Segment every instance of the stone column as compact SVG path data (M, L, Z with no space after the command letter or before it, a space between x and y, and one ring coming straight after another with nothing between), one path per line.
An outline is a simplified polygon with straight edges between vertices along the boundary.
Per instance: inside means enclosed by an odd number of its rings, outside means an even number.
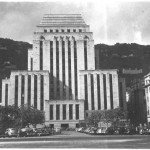
M94 105L95 110L98 110L98 95L97 82L97 74L92 75L94 76L94 104L95 106Z
M18 76L18 107L22 106L21 105L21 83L22 75L20 73Z
M57 86L56 88L57 84L56 73L56 42L57 38L54 37L53 44L53 73L54 79L53 77L54 82L53 80L54 84L54 99L56 99L56 94Z
M81 99L85 100L85 87L84 78L84 74L81 73L79 76L80 83L79 87L81 92L80 91L79 99Z
M89 74L87 75L87 79L88 93L88 110L92 110L91 99L91 74Z
M15 96L15 75L13 74L11 74L10 79L10 83L9 96L9 100L8 105L13 105L14 104Z
M41 89L41 75L39 73L37 76L37 109L39 109L40 111L41 105L41 95L40 97Z
M31 74L31 106L34 106L34 74Z
M72 80L71 78L72 86L72 99L75 100L75 76L74 63L74 40L76 39L72 38L71 43L71 76Z
M106 91L107 95L107 109L111 109L110 95L110 85L109 74L107 72L106 77L106 89L107 93Z
M66 98L68 101L69 97L69 82L68 69L68 42L69 38L67 37L65 41L65 75L66 89Z
M69 120L69 104L66 104L66 120Z
M53 120L56 120L56 104L53 104Z
M103 79L103 74L101 72L100 77L100 92L101 106L101 110L104 110L104 92Z
M24 98L24 104L27 104L28 102L28 74L26 74L25 77L25 85Z
M63 99L63 84L62 81L63 83L62 78L63 75L62 72L63 74L62 69L62 42L63 38L61 37L59 40L59 80L60 84L59 82L60 95L60 99Z
M76 120L76 105L77 104L73 103L73 120Z
M6 84L3 78L2 83L2 106L5 106L5 95L6 93L5 92Z
M50 82L49 82L49 74L47 73L47 74L44 74L43 78L44 77L44 101L46 100L49 100L49 93L51 93L49 92L50 89L49 89L49 84ZM44 102L44 103L46 103Z
M119 107L119 90L118 79L118 75L117 74L113 74L112 79L113 77L112 81L113 89L113 108L115 108Z

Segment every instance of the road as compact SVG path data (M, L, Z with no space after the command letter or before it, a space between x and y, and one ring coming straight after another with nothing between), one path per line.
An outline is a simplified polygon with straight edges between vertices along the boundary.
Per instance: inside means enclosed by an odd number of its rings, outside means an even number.
M127 149L125 148L136 149L143 149L145 148L150 149L150 135L90 135L82 133L78 133L74 131L65 131L60 135L55 135L39 137L35 137L7 138L0 138L0 148L104 148L113 148L118 149L122 148Z

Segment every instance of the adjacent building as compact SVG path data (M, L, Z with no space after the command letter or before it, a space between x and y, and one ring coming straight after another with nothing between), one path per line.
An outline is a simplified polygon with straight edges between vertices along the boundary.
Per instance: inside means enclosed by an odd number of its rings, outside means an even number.
M33 48L28 51L28 71L12 71L9 79L4 79L2 82L2 98L1 105L10 105L14 104L17 106L24 104L33 105L36 109L44 110L46 119L45 124L54 127L74 127L78 126L80 120L84 120L86 111L109 109L113 109L119 107L121 107L126 110L126 101L125 94L126 88L124 79L120 77L118 70L114 69L106 70L95 70L95 58L93 34L90 30L89 25L86 24L80 14L45 14L40 24L35 29L33 43Z

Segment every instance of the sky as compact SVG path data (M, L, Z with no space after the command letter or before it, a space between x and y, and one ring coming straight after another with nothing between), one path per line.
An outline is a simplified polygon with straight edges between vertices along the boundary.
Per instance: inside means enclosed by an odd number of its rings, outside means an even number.
M35 2L31 1L23 1L19 2L15 1L10 1L4 2L0 0L0 38L9 38L18 41L23 41L27 42L32 43L33 37L33 33L36 27L40 22L42 18L43 14L75 14L73 13L81 14L87 24L90 25L90 31L93 32L94 44L102 43L112 45L116 43L137 43L143 45L150 45L150 1L140 1L132 0L128 1L102 0L59 0L39 1L41 0Z

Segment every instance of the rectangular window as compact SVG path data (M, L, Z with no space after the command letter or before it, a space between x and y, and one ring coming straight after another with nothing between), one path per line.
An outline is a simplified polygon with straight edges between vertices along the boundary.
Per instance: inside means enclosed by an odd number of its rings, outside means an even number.
M8 106L8 84L6 84L5 87L5 106Z
M58 28L57 30L56 28L56 32L59 32Z
M43 70L43 41L40 41L40 70Z
M50 30L51 34L53 31L54 30Z
M28 106L32 105L31 104L31 75L28 75Z
M70 29L67 29L67 32L70 32Z
M34 75L34 107L37 108L37 75Z
M77 44L75 40L74 43L74 67L75 71L74 69L75 73L75 99L78 99L78 84L77 71Z
M64 29L60 30L63 32L64 32Z
M104 89L103 87L104 91L104 109L107 109L107 98L106 85L106 76L107 75L103 74L103 85Z
M84 75L84 79L85 93L85 104L84 102L85 106L85 110L88 110L88 92L87 79L87 75Z
M119 85L119 98L120 102L119 100L120 106L122 109L123 107L123 93L122 82L120 82Z
M56 120L60 120L60 105L56 105Z
M40 92L42 93L40 93L41 103L40 101L41 105L41 110L43 110L44 104L44 77L45 76L41 75L41 84L40 88L41 88Z
M66 105L63 105L63 120L66 120Z
M15 106L18 106L18 75L16 75L15 78Z
M72 120L73 118L73 105L71 104L69 104L69 120Z
M85 70L87 70L87 41L84 41L84 58Z
M73 29L73 32L76 32L76 29Z
M44 33L48 32L46 31L48 30L44 29Z
M92 106L92 110L95 110L94 101L94 85L93 78L93 74L91 74L91 100Z
M26 76L22 75L21 82L21 105L25 104L24 103L24 91L25 87L24 89L25 83L25 77Z
M82 32L82 29L79 29L79 32Z
M76 120L80 119L79 118L79 104L76 104Z
M101 108L101 104L100 95L100 75L97 75L97 89L98 93L97 91L98 97L98 110L102 109Z
M113 91L112 78L112 74L109 74L110 87L110 99L111 105L111 109L113 109Z
M53 105L50 105L50 120L53 120Z

